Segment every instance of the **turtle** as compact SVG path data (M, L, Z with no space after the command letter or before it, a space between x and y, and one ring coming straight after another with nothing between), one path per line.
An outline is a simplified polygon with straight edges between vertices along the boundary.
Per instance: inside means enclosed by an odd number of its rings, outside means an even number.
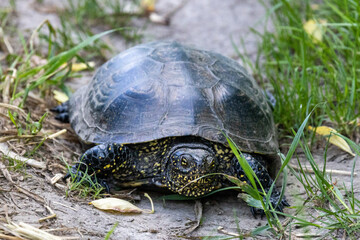
M264 93L250 74L236 61L217 53L188 46L175 41L156 41L135 46L117 55L99 68L89 84L76 91L68 101L54 109L58 114L57 119L70 122L71 126L82 141L96 145L85 151L69 172L81 177L86 171L90 174L95 174L98 181L109 190L114 187L153 187L173 192L190 197L201 197L219 188L232 185L225 174L235 177L248 184L249 181L230 147L227 138L231 139L241 151L267 192L273 182L272 178L279 168L280 160L276 157L278 149L278 141L271 108ZM274 189L269 201L280 210L289 205L285 198L280 199L280 193Z

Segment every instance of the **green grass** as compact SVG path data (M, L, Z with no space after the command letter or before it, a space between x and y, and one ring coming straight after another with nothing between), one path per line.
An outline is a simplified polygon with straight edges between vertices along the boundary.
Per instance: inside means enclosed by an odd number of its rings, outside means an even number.
M95 199L99 198L104 190L104 187L100 185L97 181L96 176L89 175L87 170L84 172L82 177L78 177L77 175L73 174L71 170L71 166L64 160L66 159L61 158L60 160L66 165L67 171L70 175L69 177L70 181L70 183L67 189L66 190L66 194L67 198L71 193L72 196L76 195L83 198L85 197L89 197L90 196Z
M360 201L355 194L353 181L357 157L353 159L353 167L351 170L350 190L344 185L337 186L329 174L325 172L326 166L326 152L324 155L324 168L320 169L313 157L303 131L309 120L311 115L309 114L296 133L286 156L280 154L283 163L270 190L265 192L259 180L245 159L242 158L241 153L234 143L229 139L229 143L233 151L238 158L239 162L243 169L251 184L247 185L239 184L238 186L246 193L244 199L251 206L263 209L268 223L267 225L258 227L252 230L248 235L255 237L260 234L271 233L271 236L276 239L280 238L291 239L294 228L299 229L306 234L309 231L308 238L312 238L313 234L317 234L313 230L319 231L317 239L327 239L332 238L336 239L339 235L339 231L349 239L358 239L360 226ZM283 172L283 186L280 194L284 195L287 181L287 167L298 181L305 188L307 199L297 199L297 202L291 202L292 214L275 211L275 206L271 206L269 199L276 181ZM286 166L294 156L294 152L299 145L306 154L306 159L310 164L314 174L308 174L301 168L302 164L299 162L300 169L302 170L298 171ZM358 156L360 153L360 147L348 138L338 134L341 137L347 141ZM278 216L285 216L286 220Z
M267 14L275 27L273 31L267 31L263 33L255 32L260 38L258 57L255 63L250 65L256 77L272 90L277 101L274 112L275 122L280 125L280 129L286 134L290 134L292 128L298 129L302 121L317 104L323 104L314 111L310 124L315 126L325 124L332 125L340 132L352 137L356 128L356 120L359 116L359 101L360 47L360 17L359 13L360 2L351 0L325 0L316 6L311 0L298 1L294 0L272 0ZM303 23L312 19L318 22L326 20L326 24L322 28L322 41L316 41L303 29Z
M45 44L51 45L51 51L49 51L49 55L59 52L65 51L84 41L87 37L95 34L95 31L104 31L112 29L123 28L123 31L117 33L128 43L138 42L142 37L137 28L132 27L132 21L134 17L139 17L142 12L136 13L124 12L125 1L111 0L85 0L73 1L69 0L64 2L65 8L59 14L61 26L56 30L56 34L40 34L40 38L45 40ZM106 58L105 51L112 51L111 45L106 42L99 39L91 45L85 47L86 54L86 58L89 59L96 57L102 57L104 61ZM136 1L132 1L133 7L138 7L139 3Z
M312 239L310 232L318 234L317 239L335 239L340 236L345 236L349 239L358 239L360 224L360 201L354 192L354 172L357 157L354 157L350 186L348 190L343 183L335 183L330 175L326 173L327 153L325 149L323 162L324 166L320 168L315 160L311 151L310 140L314 138L304 130L307 124L312 126L327 125L331 126L348 137L340 136L347 141L355 153L359 155L359 146L351 140L358 136L357 126L359 115L359 78L360 70L359 66L360 50L360 1L325 0L316 5L312 1L278 0L273 0L263 5L268 6L268 15L274 26L273 30L262 33L254 31L260 38L259 50L255 64L242 55L243 60L249 65L257 79L273 92L277 102L274 111L275 121L279 127L281 139L286 136L293 140L286 156L282 157L285 166L291 158L297 157L294 153L296 146L300 146L305 155L306 161L311 166L313 174L305 173L299 160L300 172L288 167L299 183L304 187L306 194L306 199L298 198L292 205L292 214L285 214L274 211L263 196L265 193L261 191L257 194L252 194L258 190L252 180L251 191L247 191L249 203L264 208L268 222L268 229L273 233L275 238L283 237L289 239L293 238L292 232L296 228ZM326 24L321 25L322 41L316 41L313 36L304 30L304 23L310 20L314 20L319 24L325 20ZM247 176L251 174L256 182L256 178L251 171L246 171ZM240 161L245 171L247 161ZM278 215L284 215L287 220L279 220Z

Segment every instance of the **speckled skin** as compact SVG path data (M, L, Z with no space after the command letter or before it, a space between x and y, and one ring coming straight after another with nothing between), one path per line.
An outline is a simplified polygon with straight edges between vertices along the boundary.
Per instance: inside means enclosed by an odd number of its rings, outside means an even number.
M85 152L81 158L81 163L77 164L72 167L72 173L80 176L87 170L90 175L95 173L98 180L105 188L109 189L109 185L120 187L159 187L182 195L194 197L200 197L214 190L231 185L223 174L236 177L245 183L249 183L237 159L228 147L196 137L190 136L172 137L144 143L122 145L124 144L111 143L98 145ZM267 171L263 155L243 153L243 155L258 177L262 185L267 193L273 181ZM275 189L270 199L274 207L279 202L279 194ZM282 211L283 207L289 205L284 198L277 208Z

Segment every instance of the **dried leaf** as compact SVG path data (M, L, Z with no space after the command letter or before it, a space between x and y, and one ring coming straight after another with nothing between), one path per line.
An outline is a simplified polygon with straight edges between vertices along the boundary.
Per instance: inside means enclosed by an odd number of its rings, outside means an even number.
M322 19L318 21L311 19L304 23L303 27L305 31L312 39L314 43L318 43L322 41L323 35L325 31L325 28L327 21Z
M69 100L68 96L64 93L56 90L53 90L54 98L57 101L61 103L63 103Z
M82 71L88 69L90 66L90 68L94 68L95 66L95 62L88 62L87 64L83 63L73 63L72 66L72 71L75 72Z
M97 208L103 210L114 211L122 213L141 213L144 211L143 210L134 205L127 201L121 199L115 198L105 198L101 199L95 200L89 203L93 205Z
M338 132L334 129L330 127L324 126L320 126L316 128L309 126L308 129L312 131L315 131L317 135L318 134L325 137L330 136L329 141L330 143L335 145L347 152L353 156L355 156L350 147L344 139L337 135L333 134Z
M155 6L156 0L142 0L140 5L142 9L146 12L154 12L155 10Z
M73 63L71 66L71 71L73 72L77 72L85 70L89 68L89 67L91 68L95 67L95 62L88 62L87 64L83 63ZM66 67L67 65L67 63L65 63L60 66L62 67Z

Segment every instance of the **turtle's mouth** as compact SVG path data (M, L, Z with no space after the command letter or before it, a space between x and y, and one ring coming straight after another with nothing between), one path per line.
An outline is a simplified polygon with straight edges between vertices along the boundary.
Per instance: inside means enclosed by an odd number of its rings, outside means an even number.
M210 175L203 175L195 174L193 175L182 175L172 176L170 181L169 179L166 184L168 188L172 191L185 196L194 197L200 197L209 193L215 189L217 188L217 177L213 175L209 176Z

